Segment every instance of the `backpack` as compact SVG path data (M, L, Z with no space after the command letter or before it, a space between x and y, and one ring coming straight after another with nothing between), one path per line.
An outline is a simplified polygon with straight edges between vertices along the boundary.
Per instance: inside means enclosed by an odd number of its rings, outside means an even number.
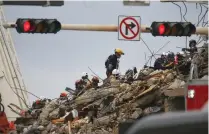
M109 59L110 55L105 62L105 67L108 68L109 63Z

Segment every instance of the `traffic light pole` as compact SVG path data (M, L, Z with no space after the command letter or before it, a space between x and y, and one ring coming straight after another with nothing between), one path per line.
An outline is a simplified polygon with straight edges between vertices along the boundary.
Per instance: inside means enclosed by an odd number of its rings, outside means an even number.
M97 31L112 32L117 32L118 30L118 26L114 25L98 25L94 24L96 25L92 24L87 25L85 24L62 24L61 30L71 30L86 31ZM145 33L149 33L150 32L150 28L148 26L142 25L141 28L141 32Z
M61 26L61 30L68 30L85 31L95 31L112 32L118 32L118 26L116 25L104 25L88 24L89 25L85 24L62 24ZM208 35L208 27L196 27L196 33L194 34L201 35ZM150 27L145 25L141 25L141 32L144 33L150 33L151 31ZM5 29L6 28L15 28L16 26L16 24L12 23L8 23L3 25Z

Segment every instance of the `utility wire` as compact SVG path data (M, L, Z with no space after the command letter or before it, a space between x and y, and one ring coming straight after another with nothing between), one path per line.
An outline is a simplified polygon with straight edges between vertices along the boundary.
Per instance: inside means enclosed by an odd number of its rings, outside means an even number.
M203 40L201 40L196 44L198 45L205 39L201 39Z
M154 57L154 53L155 53L153 50L153 56L151 56L150 65L151 67L152 59Z
M184 15L183 16L184 20L187 22L186 18L185 17L187 13L187 7L185 3L183 1L184 7L185 5L185 10L186 10Z
M89 66L88 68L89 70L100 79L103 81L104 81L101 77L96 74Z
M154 54L150 49L144 40L141 38L141 39L150 52L152 55L153 57L154 55L152 54ZM155 56L154 58L156 59Z
M197 42L197 45L199 43L202 37L200 35L199 38Z
M23 102L27 108L29 108L27 104L24 99L13 90L13 88L9 83L9 82L5 76L5 73L2 71L4 75L4 77L6 81L15 95L17 95L17 97L19 97Z
M182 13L181 6L180 6L177 4L173 2L172 1L173 4L179 7L180 11L181 23L182 21Z
M167 42L153 54L156 55L158 55L156 54L164 48L164 47L170 43L170 41ZM151 57L150 55L149 57ZM160 53L160 55L161 55L161 54Z
M208 21L204 23L206 24L203 25L204 28L207 24L208 26Z
M4 76L6 80L6 81L9 85L11 88L19 90L26 92L39 99L41 99L41 98L30 92L26 90L18 88L12 87L9 83L5 76Z
M200 22L201 22L208 12L208 8L205 13L197 24L197 26L198 26Z
M165 43L161 48L157 50L155 54L162 50L162 49L170 43L170 41L169 41Z
M203 27L207 25L208 22L205 22L206 14L203 19L202 25ZM203 6L207 9L206 12L208 9L209 8L204 5L201 5Z
M35 97L39 99L41 99L41 98L30 92L26 90L18 88L16 88L14 89L20 90L26 92ZM13 88L14 88L14 87L13 86Z
M207 6L209 5L200 4L203 6L207 9L209 8Z
M196 26L198 26L200 19L200 17L202 13L202 7L199 3L201 9L200 14L198 16L198 21ZM196 3L196 7L197 9L197 5Z
M198 16L198 21L197 24L199 22L201 14L202 14L202 7L199 3L201 9L200 14ZM196 4L196 10L198 7L197 2Z
M167 45L171 42L169 41L166 43L154 53L153 51L154 55L155 55L160 51ZM146 65L150 62L152 62L149 60L152 60L152 55L151 55L148 60L145 64Z

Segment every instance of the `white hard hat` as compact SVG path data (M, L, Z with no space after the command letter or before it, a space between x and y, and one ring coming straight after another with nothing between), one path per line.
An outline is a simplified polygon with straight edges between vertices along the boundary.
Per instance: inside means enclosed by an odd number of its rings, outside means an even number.
M116 75L117 73L117 69L114 69L112 72L112 74Z
M44 96L40 96L40 99L44 99L45 97Z
M119 74L119 70L115 69L112 71L112 74L116 75Z
M180 51L179 54L184 55L184 52L182 51Z
M82 77L88 76L88 73L84 72L82 73Z
M163 52L162 55L166 55L166 52Z

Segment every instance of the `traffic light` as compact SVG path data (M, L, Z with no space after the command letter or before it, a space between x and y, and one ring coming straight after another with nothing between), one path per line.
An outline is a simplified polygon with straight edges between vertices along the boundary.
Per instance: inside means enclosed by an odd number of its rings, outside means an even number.
M17 18L16 25L16 29L18 33L43 33L41 34L46 33L44 34L50 33L54 33L54 34L61 30L61 23L55 19L33 19L19 18L18 20Z
M151 32L153 36L190 36L196 32L196 28L192 23L188 22L153 22L151 25Z

